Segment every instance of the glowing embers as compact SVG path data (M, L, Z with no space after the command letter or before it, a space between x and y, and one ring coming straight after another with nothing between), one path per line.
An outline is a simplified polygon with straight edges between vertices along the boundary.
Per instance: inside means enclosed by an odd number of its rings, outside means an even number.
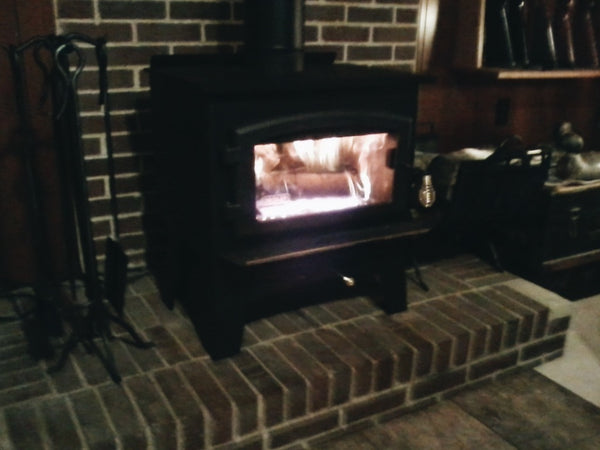
M363 135L300 140L289 142L254 145L256 192L256 220L265 221L349 209L371 204L388 203L392 201L393 180L394 172L389 166L391 153L397 146L396 139L387 133L378 133Z

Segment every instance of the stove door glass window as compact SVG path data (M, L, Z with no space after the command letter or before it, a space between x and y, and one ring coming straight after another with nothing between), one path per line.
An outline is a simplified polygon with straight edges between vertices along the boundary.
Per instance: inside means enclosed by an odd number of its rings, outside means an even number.
M397 146L397 139L389 133L375 133L371 134L298 140L286 142L259 144L254 146L254 164L256 188L256 219L262 222L293 217L350 209L367 205L391 203L394 181L394 170L390 167L391 153Z

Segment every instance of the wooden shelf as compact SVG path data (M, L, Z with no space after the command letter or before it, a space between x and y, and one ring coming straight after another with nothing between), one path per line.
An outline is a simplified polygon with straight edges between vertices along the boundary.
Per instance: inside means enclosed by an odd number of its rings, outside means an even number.
M471 76L493 80L530 80L571 79L594 78L600 78L600 70L590 69L566 69L544 70L505 69L501 68L493 68L482 67L478 68L460 68L459 71Z
M600 261L600 249L585 252L545 261L542 264L543 269L549 271L553 271L566 270Z
M457 46L454 61L454 66L458 71L490 80L520 80L567 79L600 78L600 69L572 69L538 70L508 69L487 67L483 65L485 30L485 6L486 0L460 0L459 6L461 13L459 17L458 32L456 39Z

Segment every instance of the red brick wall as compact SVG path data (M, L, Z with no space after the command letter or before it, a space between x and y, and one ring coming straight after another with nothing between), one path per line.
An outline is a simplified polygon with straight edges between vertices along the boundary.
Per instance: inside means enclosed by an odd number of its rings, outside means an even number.
M122 239L133 264L144 264L148 242L160 228L156 222L156 211L148 210L149 198L155 194L153 162L151 156L152 136L150 130L149 90L147 69L151 55L203 52L234 52L242 42L242 0L139 0L131 1L109 0L54 0L57 33L78 31L93 36L106 36L108 42L111 97ZM340 62L390 66L403 70L414 70L416 63L416 39L420 0L306 0L305 23L305 48L335 51ZM92 209L99 254L104 254L103 243L111 228L106 173L106 148L102 136L103 125L101 111L96 103L94 70L89 70L80 81L85 150L88 158L90 191L92 196Z

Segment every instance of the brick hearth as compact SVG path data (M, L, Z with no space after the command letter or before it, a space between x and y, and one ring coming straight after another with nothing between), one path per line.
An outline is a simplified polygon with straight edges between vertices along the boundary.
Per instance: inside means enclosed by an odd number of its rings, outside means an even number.
M123 379L121 386L112 383L96 358L78 349L61 372L51 375L45 373L46 363L37 363L24 355L26 346L18 323L0 324L0 437L0 448L11 440L39 449L46 440L57 448L97 447L119 443L125 448L197 448L214 446L252 448L273 448L322 438L325 434L358 426L366 420L377 420L433 403L462 388L523 366L532 366L561 355L569 322L568 303L557 295L507 273L500 273L474 257L464 256L435 263L422 268L424 278L430 288L427 293L409 281L409 311L387 317L368 298L356 298L316 305L253 322L246 326L243 350L238 356L217 362L211 361L195 336L191 324L180 310L169 311L163 306L151 277L145 277L130 284L126 312L128 319L157 345L153 350L137 350L117 340L111 344Z

